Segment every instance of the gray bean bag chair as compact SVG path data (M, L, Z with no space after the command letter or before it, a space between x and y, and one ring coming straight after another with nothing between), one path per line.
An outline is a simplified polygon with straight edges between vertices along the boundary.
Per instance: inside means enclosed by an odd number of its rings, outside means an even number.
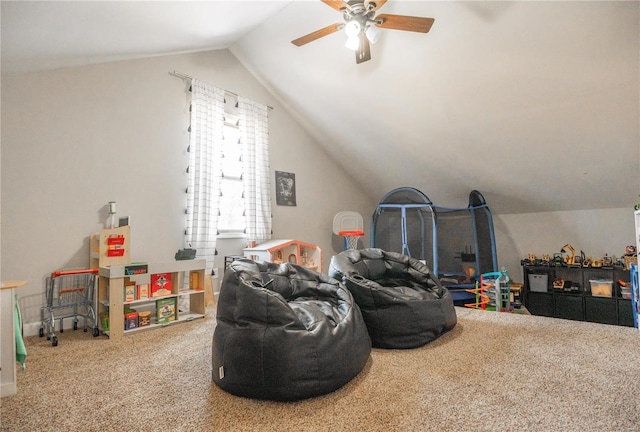
M348 383L364 368L371 351L371 342L360 311L351 294L339 281L298 265L263 263L243 259L232 262L223 277L217 308L217 324L214 332L212 352L212 379L221 388L235 395L261 399L280 400L297 400L329 393Z
M442 286L421 261L395 252L387 252L377 248L359 250L351 249L340 253L332 258L329 269L329 276L343 281L354 297L361 310L374 346L382 348L413 348L421 346L433 340L456 325L457 318L452 298L448 290Z

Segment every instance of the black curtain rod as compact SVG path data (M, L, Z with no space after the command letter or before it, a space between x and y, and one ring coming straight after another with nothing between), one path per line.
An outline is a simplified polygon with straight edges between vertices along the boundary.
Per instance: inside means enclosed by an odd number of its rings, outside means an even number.
M187 80L191 80L194 78L186 74L184 74L174 70L175 71L170 71L169 74L182 79ZM235 93L227 90L223 90L227 93L236 97L239 95ZM267 105L268 110L273 110L273 107Z

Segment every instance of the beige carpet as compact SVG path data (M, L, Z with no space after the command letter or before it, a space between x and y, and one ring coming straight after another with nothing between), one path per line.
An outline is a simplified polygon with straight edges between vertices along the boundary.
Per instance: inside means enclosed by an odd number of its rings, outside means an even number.
M374 349L364 371L345 387L331 394L291 404L244 399L227 394L211 382L211 340L215 323L213 307L206 319L127 336L119 343L78 331L61 333L58 348L37 337L25 339L29 353L26 372L18 372L18 395L1 399L1 424L4 431L419 431L639 431L640 423L640 331L630 328L457 308L459 323L455 329L429 345L414 350L392 351Z

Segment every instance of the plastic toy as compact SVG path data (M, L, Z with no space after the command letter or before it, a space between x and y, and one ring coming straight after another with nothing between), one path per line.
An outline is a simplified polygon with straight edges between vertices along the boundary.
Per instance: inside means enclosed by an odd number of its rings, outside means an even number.
M563 258L563 262L568 266L572 266L576 265L576 254L575 250L570 244L566 244L566 245L562 247L561 252L566 254ZM571 255L568 254L570 253Z
M511 298L510 287L510 278L506 269L502 268L501 272L493 272L485 273L480 276L480 285L476 284L476 289L467 289L466 291L470 293L474 293L476 297L476 302L465 304L466 308L467 307L485 310L490 310L494 309L500 312L511 312L512 310L510 299Z

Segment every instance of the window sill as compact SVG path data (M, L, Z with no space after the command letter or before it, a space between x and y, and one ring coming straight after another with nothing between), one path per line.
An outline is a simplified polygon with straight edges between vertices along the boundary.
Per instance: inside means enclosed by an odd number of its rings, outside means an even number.
M228 232L224 233L221 233L217 235L217 239L246 239L247 237L245 233L235 232Z

